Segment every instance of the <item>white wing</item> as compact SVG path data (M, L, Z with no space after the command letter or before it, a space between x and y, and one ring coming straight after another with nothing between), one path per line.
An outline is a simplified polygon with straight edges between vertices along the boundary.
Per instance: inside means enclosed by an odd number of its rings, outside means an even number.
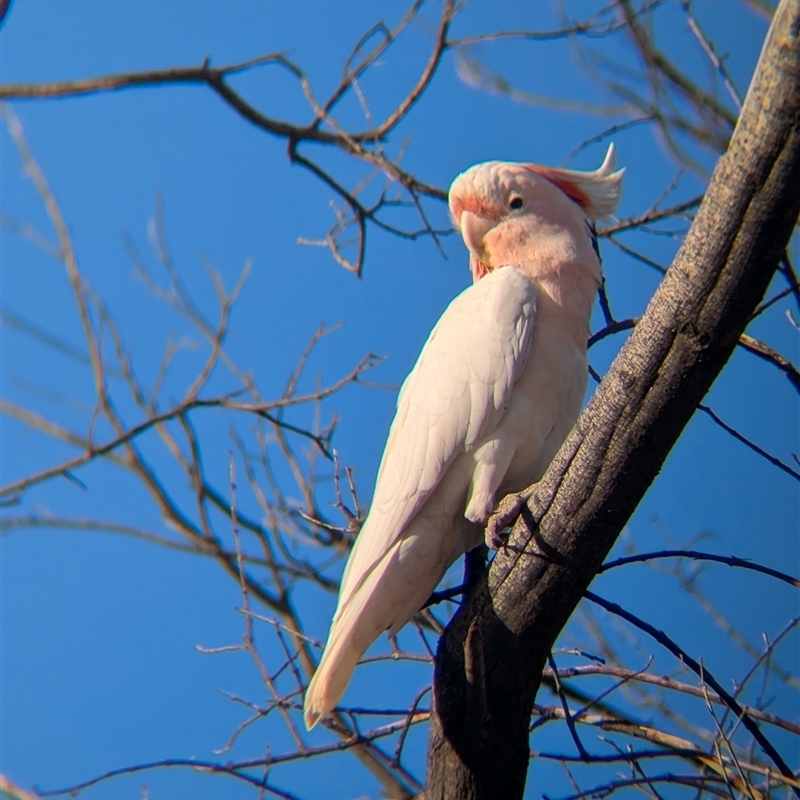
M380 466L373 501L367 519L353 549L342 580L337 615L397 539L439 483L451 463L459 454L472 451L476 443L496 428L506 408L513 385L522 371L533 334L537 287L514 267L502 267L491 272L452 301L431 333L416 364L401 389L396 413Z

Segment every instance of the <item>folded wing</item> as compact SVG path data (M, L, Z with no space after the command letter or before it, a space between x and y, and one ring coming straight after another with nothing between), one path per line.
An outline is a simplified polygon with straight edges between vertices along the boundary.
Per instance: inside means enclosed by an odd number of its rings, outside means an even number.
M426 501L445 503L456 500L433 494L457 456L470 453L499 423L526 360L533 330L537 290L533 283L512 267L502 267L487 275L456 298L445 311L427 341L416 364L399 393L397 412L380 466L372 507L351 553L342 581L337 609L322 661L306 693L306 721L309 727L338 703L357 661L370 644L387 628L398 629L422 604L450 563L428 564L434 552L458 553L457 548L435 548L430 537L459 536L453 525L417 524L413 520ZM464 497L470 477L465 473L464 487L454 487ZM413 529L413 541L402 542L407 528Z
M370 570L399 537L407 524L436 488L451 463L459 454L471 451L482 438L493 431L501 419L514 384L524 366L533 330L537 290L534 284L513 267L500 267L470 287L452 301L431 333L416 364L399 391L397 410L380 466L369 518L350 555L340 590L339 610L344 606Z

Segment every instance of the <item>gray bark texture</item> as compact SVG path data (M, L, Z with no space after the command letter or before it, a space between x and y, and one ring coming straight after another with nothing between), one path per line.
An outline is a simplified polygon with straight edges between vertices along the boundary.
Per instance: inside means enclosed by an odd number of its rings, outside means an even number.
M487 572L482 570L438 644L429 740L426 800L514 800L523 796L529 761L529 727L532 708L549 651L620 532L658 473L669 452L726 361L767 288L791 236L800 206L800 0L781 0L727 152L719 160L704 199L684 243L643 316L535 492L512 533L508 546L499 551Z

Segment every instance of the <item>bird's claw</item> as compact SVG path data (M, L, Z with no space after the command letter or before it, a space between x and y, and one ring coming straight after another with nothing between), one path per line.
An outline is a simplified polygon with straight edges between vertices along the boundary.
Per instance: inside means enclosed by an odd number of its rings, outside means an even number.
M522 492L505 496L499 503L495 512L488 519L485 530L485 543L491 549L497 550L504 546L508 539L510 530L530 496L530 492Z

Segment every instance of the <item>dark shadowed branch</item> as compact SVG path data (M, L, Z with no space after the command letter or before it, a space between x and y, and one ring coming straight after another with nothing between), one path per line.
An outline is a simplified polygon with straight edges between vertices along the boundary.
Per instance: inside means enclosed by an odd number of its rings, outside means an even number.
M727 153L719 160L707 192L684 243L650 305L529 502L513 532L508 547L498 553L483 580L475 584L440 641L436 665L428 767L427 799L522 797L528 765L527 722L550 647L684 427L730 355L780 263L800 208L800 62L797 30L800 25L800 3L784 0L779 8ZM468 635L483 642L486 682L478 693L465 685L464 644ZM469 706L477 693L483 698L483 710Z

